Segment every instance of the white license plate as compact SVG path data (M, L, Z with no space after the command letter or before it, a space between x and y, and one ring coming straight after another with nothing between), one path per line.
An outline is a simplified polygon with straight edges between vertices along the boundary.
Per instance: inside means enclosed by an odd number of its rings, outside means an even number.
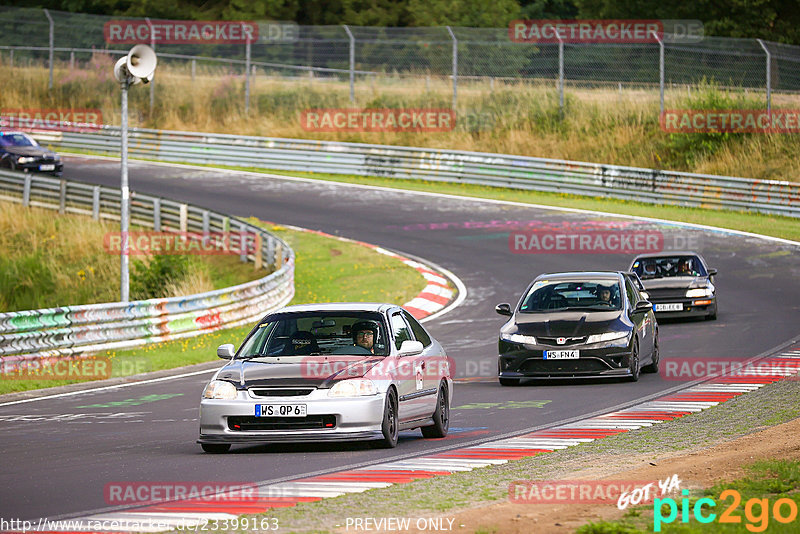
M270 404L266 405L258 404L255 407L255 417L306 417L307 413L307 408L305 404Z
M579 359L579 350L556 350L554 351L544 351L544 360L567 359Z
M53 164L43 164L39 166L39 170L42 171L52 171L55 169L55 165Z
M683 303L663 303L661 304L655 304L654 311L658 312L663 311L683 311Z

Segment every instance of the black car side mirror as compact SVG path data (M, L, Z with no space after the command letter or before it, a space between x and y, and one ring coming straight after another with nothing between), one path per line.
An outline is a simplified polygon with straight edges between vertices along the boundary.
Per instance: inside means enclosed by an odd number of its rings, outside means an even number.
M496 306L495 310L498 314L506 316L512 316L513 314L510 307L510 304L506 303L501 303Z
M645 300L641 300L637 302L634 308L633 313L642 313L647 311L653 309L653 304L650 302Z
M708 274L709 278L711 276L717 275L717 270L715 269L708 269Z

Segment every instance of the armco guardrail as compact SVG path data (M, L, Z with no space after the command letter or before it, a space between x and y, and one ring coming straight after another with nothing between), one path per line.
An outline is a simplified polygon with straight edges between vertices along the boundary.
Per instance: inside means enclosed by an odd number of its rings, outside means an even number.
M205 232L232 232L232 244L244 251L251 249L254 254L242 254L242 259L255 262L257 266L274 265L275 271L263 278L232 287L190 296L137 301L61 307L27 311L0 313L0 363L4 364L46 356L65 355L128 347L171 339L187 337L253 322L269 311L287 304L294 296L294 252L285 242L260 228L210 210L133 192L131 196L131 224L160 231ZM20 202L25 205L56 209L63 213L91 215L96 219L119 220L120 190L77 182L0 170L0 200ZM250 247L245 239L254 239L256 247Z
M379 176L403 179L422 179L605 197L684 206L755 211L796 217L800 216L800 184L787 182L697 174L499 154L336 142L236 136L232 135L140 129L130 130L130 153L136 157L166 161L255 167L268 169ZM119 154L120 130L114 127L103 127L91 132L34 132L40 141L57 148Z

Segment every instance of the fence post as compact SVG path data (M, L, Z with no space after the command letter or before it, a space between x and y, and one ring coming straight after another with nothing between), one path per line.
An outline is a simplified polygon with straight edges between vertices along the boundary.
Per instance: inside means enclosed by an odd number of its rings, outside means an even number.
M152 116L154 105L154 79L149 82L149 107L150 113ZM156 48L155 43L155 38L153 26L148 16L145 18L147 25L148 23L151 39L150 45L155 52Z
M249 114L251 73L250 74L251 57L251 43L250 32L246 31L245 24L243 24L243 29L247 35L246 43L245 74L245 115Z
M453 101L452 106L454 113L457 108L457 84L458 62L458 42L456 37L450 26L446 26L447 29L450 35L453 42L452 61L453 92Z
M564 114L564 43L559 33L557 31L556 35L559 41L559 54L558 58L559 76L558 86L559 98L559 104L560 116L563 120Z
M65 214L66 204L66 182L65 178L60 180L59 203L59 214Z
M193 83L195 81L196 73L196 59L193 58L191 61L191 77Z
M161 199L156 197L153 201L153 227L155 232L161 232Z
M29 174L25 174L24 180L23 193L23 207L29 207L30 203L31 185L31 177Z
M54 22L48 10L49 9L43 9L44 13L48 19L49 23L49 84L48 88L51 89L53 88L54 50Z
M258 270L262 268L263 264L263 248L262 244L263 240L260 232L255 234L254 251L254 270Z
M664 114L664 97L665 75L665 67L664 44L663 39L658 36L656 31L650 32L657 41L659 45L659 77L660 99L660 116Z
M350 91L350 99L351 103L355 103L354 88L354 81L355 59L355 40L353 35L348 26L349 25L342 25L349 38L350 43L349 48L349 55L350 65L349 69Z
M13 68L14 66L14 51L12 48L10 51L10 68Z
M179 232L187 232L188 214L188 208L187 204L180 204L179 213Z
M240 236L239 238L240 246L240 259L242 263L247 262L247 235L245 231L245 225L241 222L238 224Z
M761 39L756 39L764 51L765 52L767 61L766 66L766 90L767 108L768 114L771 118L771 54L769 50Z
M71 50L70 53L70 70L74 70L75 56L74 50Z
M99 221L100 217L100 186L93 186L92 211L92 216L94 221Z

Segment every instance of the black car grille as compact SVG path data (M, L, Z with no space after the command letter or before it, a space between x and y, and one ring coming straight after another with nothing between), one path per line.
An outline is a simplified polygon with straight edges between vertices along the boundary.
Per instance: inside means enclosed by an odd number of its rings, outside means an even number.
M308 395L314 391L314 388L253 388L249 390L253 396L262 397L287 397L304 396Z
M688 288L671 288L667 289L657 289L647 290L647 292L650 297L649 301L659 301L681 299L685 297Z
M570 337L564 338L565 342L561 344L558 343L556 337L541 337L537 336L536 339L539 344L555 346L567 346L581 344L585 343L587 339L587 336L579 337Z
M257 431L280 430L299 430L322 429L331 429L335 428L337 418L333 415L312 415L305 417L299 418L289 417L265 417L243 416L232 416L228 417L228 428L233 431Z
M543 360L530 359L525 361L519 368L519 372L524 373L549 374L561 374L584 373L606 371L611 368L598 359L590 358L583 358L571 360Z

